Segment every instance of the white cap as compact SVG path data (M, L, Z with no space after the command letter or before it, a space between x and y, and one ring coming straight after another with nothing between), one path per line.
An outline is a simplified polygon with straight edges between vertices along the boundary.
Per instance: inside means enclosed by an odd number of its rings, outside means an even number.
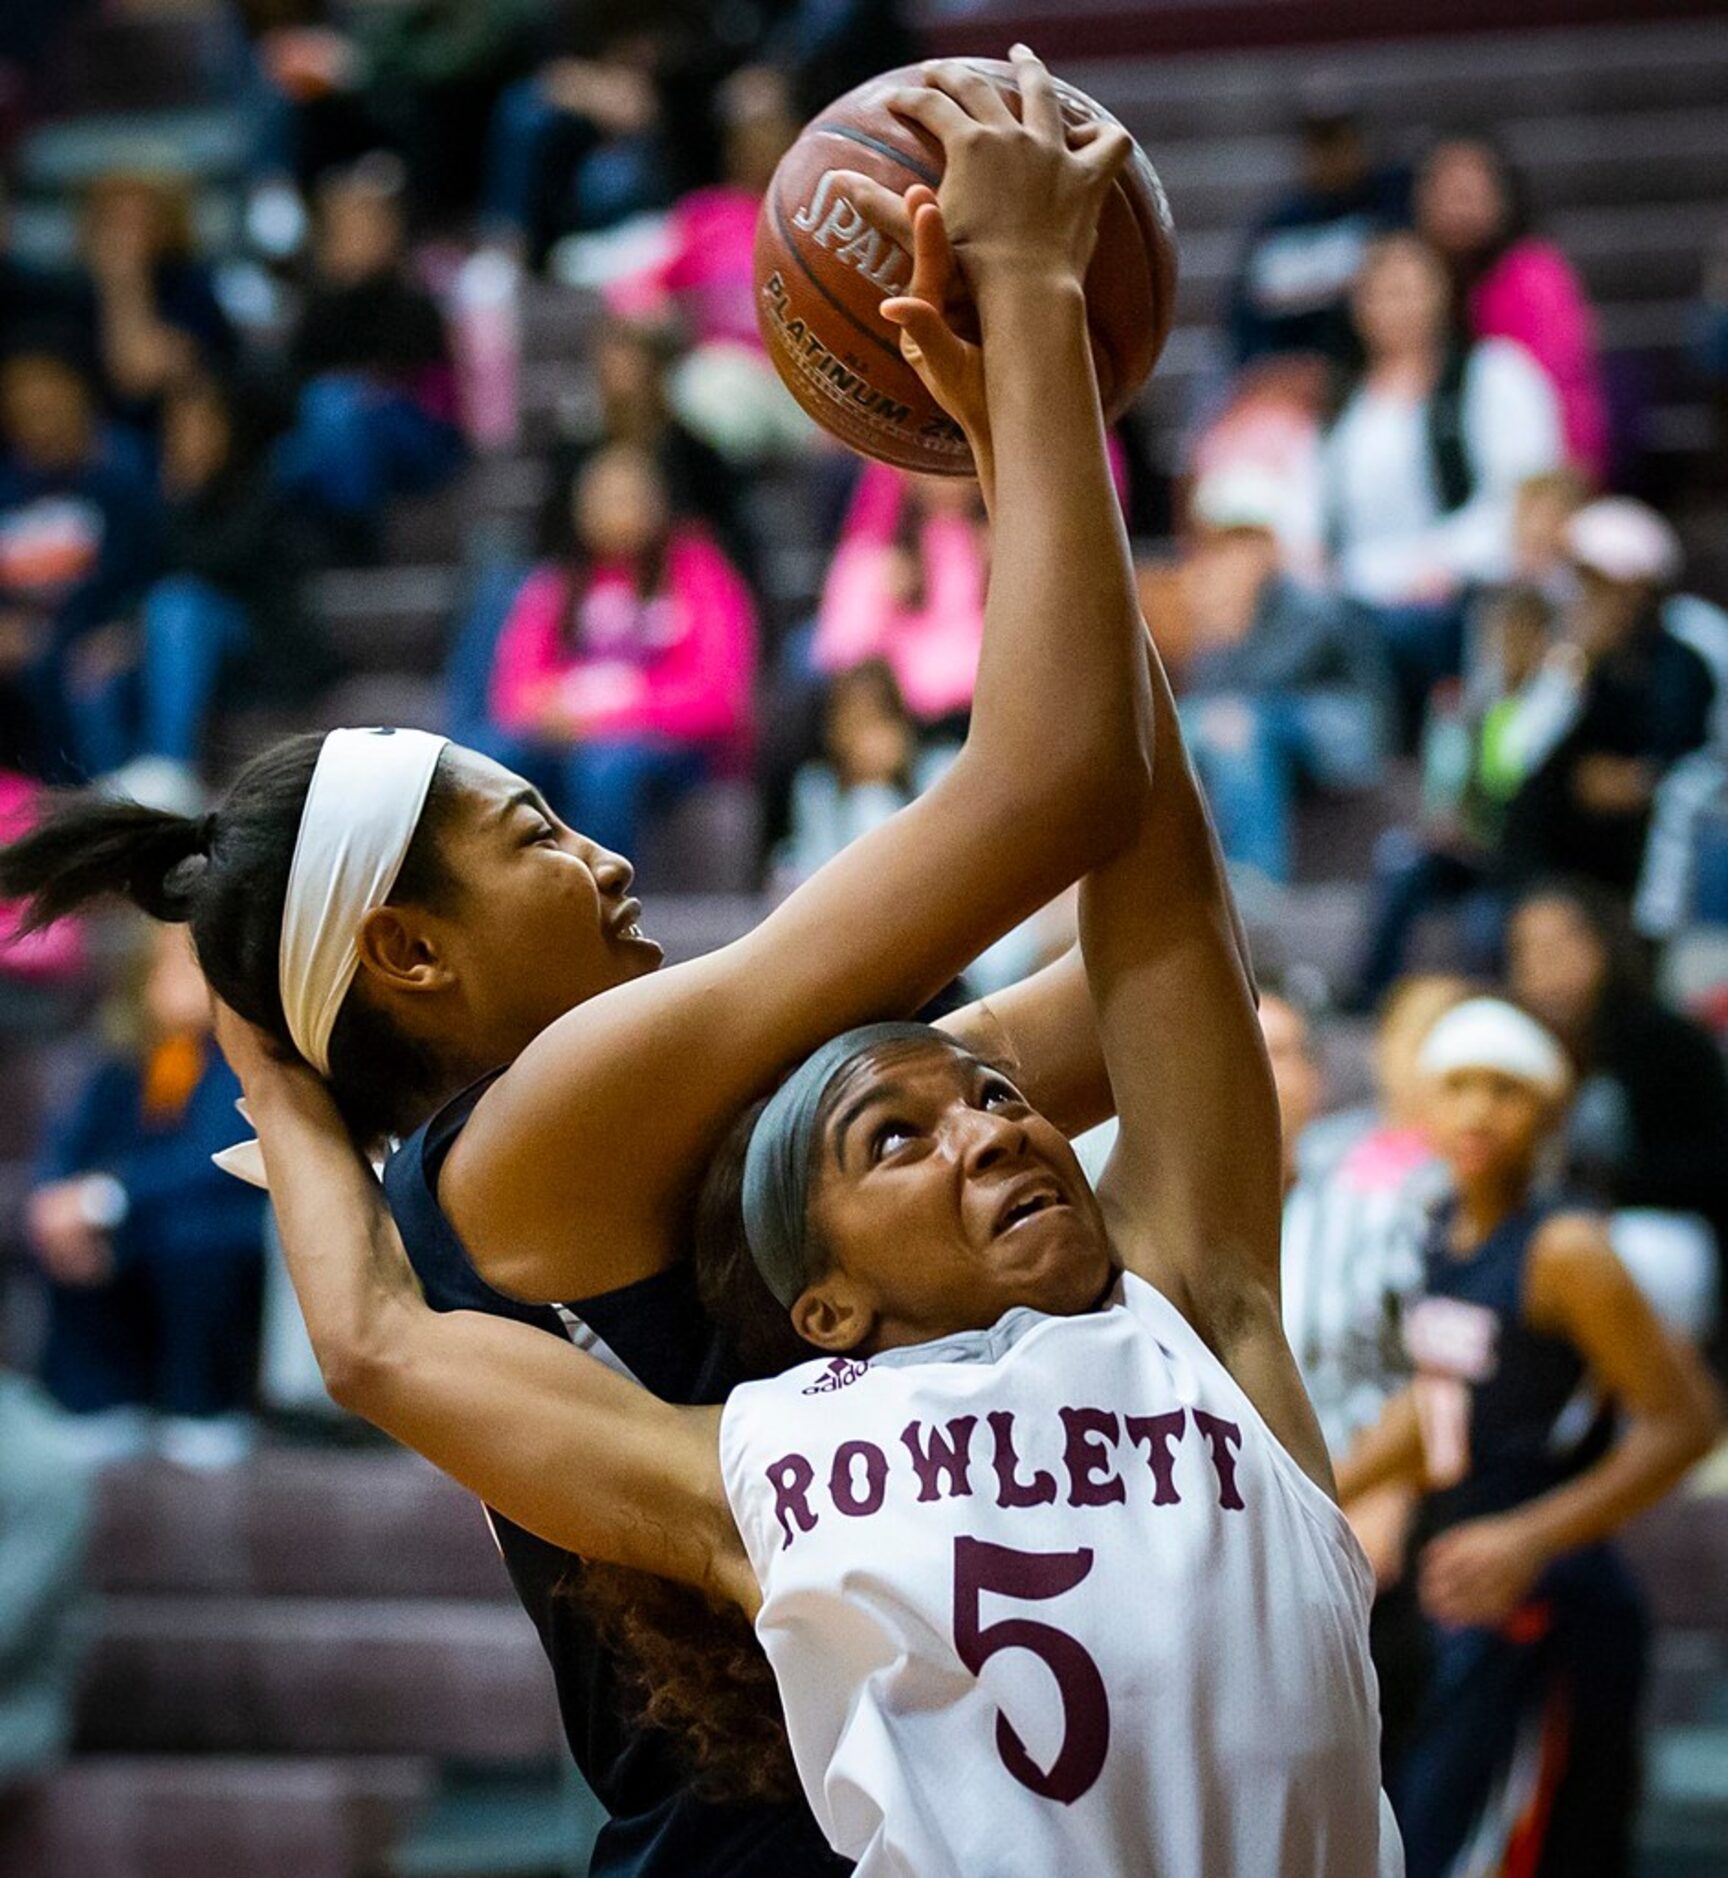
M1566 1056L1552 1033L1524 1012L1501 998L1480 997L1467 1000L1443 1014L1429 1031L1418 1054L1418 1069L1425 1075L1437 1076L1468 1069L1488 1069L1528 1083L1555 1100L1567 1093L1571 1078Z
M1191 497L1191 517L1198 524L1215 530L1256 529L1279 533L1289 514L1291 503L1285 482L1277 473L1263 465L1249 462L1225 464L1202 475Z
M1567 549L1575 562L1608 580L1622 583L1666 586L1678 579L1682 564L1682 547L1677 533L1664 518L1646 504L1628 497L1609 497L1593 501L1574 513L1567 526Z

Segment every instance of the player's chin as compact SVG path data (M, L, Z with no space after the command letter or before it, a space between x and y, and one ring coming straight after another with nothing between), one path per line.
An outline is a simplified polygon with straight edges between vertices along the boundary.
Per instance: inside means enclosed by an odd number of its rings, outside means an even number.
M1077 1315L1093 1308L1108 1285L1114 1267L1108 1243L1089 1215L1071 1207L1059 1207L1033 1217L992 1242L991 1267L995 1283L1009 1303L1028 1306L1050 1315Z

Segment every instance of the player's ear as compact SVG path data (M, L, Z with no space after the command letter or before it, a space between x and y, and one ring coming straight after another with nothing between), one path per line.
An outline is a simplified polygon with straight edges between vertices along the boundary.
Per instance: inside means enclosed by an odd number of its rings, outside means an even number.
M355 941L362 968L379 986L401 993L445 988L453 975L438 946L437 936L418 908L387 905L372 909L363 920Z
M815 1347L839 1355L855 1349L866 1340L874 1326L876 1313L851 1279L835 1268L806 1288L791 1306L791 1322L801 1338Z

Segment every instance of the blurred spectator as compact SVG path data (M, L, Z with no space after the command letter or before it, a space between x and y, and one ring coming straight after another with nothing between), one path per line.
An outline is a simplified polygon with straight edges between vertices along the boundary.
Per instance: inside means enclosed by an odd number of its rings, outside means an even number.
M490 694L496 724L553 767L549 795L562 816L599 844L628 854L635 851L641 815L650 797L676 796L737 755L749 735L756 620L749 591L721 551L699 527L674 519L667 482L652 456L635 445L613 443L591 458L573 487L574 548L566 558L537 567L518 592L497 644Z
M1549 376L1559 397L1566 451L1571 462L1599 483L1609 468L1609 416L1594 317L1581 281L1558 247L1533 232L1524 184L1502 149L1487 135L1471 134L1446 137L1433 146L1419 170L1414 197L1416 228L1444 258L1452 273L1457 310L1475 339L1501 338L1521 344Z
M307 701L333 676L333 655L302 606L302 584L312 554L304 519L276 487L267 457L277 434L276 412L257 390L202 375L180 383L169 395L164 412L161 473L165 510L160 576L147 591L141 608L137 667L117 677L104 694L84 700L82 726L88 767L133 800L194 814L202 804L200 772L211 711L220 697L279 705Z
M1465 681L1441 683L1430 696L1422 741L1423 820L1419 829L1391 828L1376 843L1364 958L1350 1000L1356 1008L1371 1008L1405 968L1408 945L1421 918L1440 906L1462 906L1461 952L1468 971L1491 976L1498 964L1506 891L1503 846L1511 802L1570 727L1576 694L1564 648L1556 648L1553 611L1540 589L1523 585L1494 592L1478 610Z
M1297 188L1263 217L1251 234L1229 296L1227 320L1231 359L1236 368L1276 354L1306 353L1342 360L1348 353L1348 298L1369 245L1376 236L1408 222L1410 177L1402 169L1376 167L1363 118L1340 100L1316 98L1305 112L1299 127L1299 180Z
M1407 978L1393 988L1378 1017L1374 1044L1375 1098L1368 1107L1312 1121L1319 1091L1308 1093L1308 1120L1287 1144L1289 1184L1284 1215L1282 1293L1285 1329L1330 1450L1341 1455L1362 1430L1374 1424L1386 1402L1408 1377L1397 1333L1398 1307L1420 1284L1420 1239L1441 1183L1424 1127L1427 1087L1417 1062L1424 1041L1438 1019L1470 994L1467 980L1437 973ZM1301 1013L1276 1014L1269 1025L1262 999L1262 1024L1272 1048L1274 1026L1281 1033L1300 1023L1303 1052L1312 1058ZM1273 1068L1277 1080L1280 1057L1273 1047Z
M1438 256L1414 235L1391 235L1375 243L1367 257L1352 302L1362 364L1342 380L1320 456L1325 524L1342 590L1374 606L1409 700L1420 699L1430 682L1459 670L1462 596L1469 584L1502 579L1511 571L1513 496L1526 477L1557 467L1562 453L1557 400L1545 376L1519 347L1497 338L1466 345L1450 336L1448 279Z
M69 353L94 367L96 351L89 300L75 274L65 270L52 270L22 258L13 247L10 179L0 163L0 359L35 345Z
M100 424L94 387L76 362L64 353L30 348L0 363L0 765L58 782L74 775L73 686L105 682L113 663L107 647L152 570L156 527L154 493L132 453L120 448Z
M1524 478L1514 496L1512 522L1512 581L1540 589L1551 602L1559 603L1569 597L1574 583L1568 548L1568 533L1572 517L1592 499L1590 486L1575 468L1565 466Z
M982 639L989 547L980 491L970 479L911 476L875 462L865 465L823 588L811 656L817 669L834 674L873 657L888 661L907 704L926 735L959 736L969 713Z
M527 68L544 0L304 0L299 4L251 0L243 6L257 33L257 56L267 87L264 167L309 192L327 172L382 147L399 154L407 168L416 214L438 224L463 217L474 205L491 111L501 88Z
M85 957L83 921L71 917L27 933L20 930L28 907L22 901L0 901L0 986L9 981L26 985L51 986L75 982L83 971ZM0 843L15 840L35 824L44 793L34 782L0 768ZM0 1027L10 1028L17 1014L0 1001Z
M1570 1177L1606 1204L1696 1214L1709 1224L1720 1252L1728 1251L1728 1078L1713 1039L1697 1025L1658 1002L1649 990L1641 953L1622 908L1596 885L1578 881L1537 886L1518 906L1507 934L1511 993L1560 1036L1580 1080L1565 1138Z
M1182 571L1191 631L1191 653L1181 669L1184 731L1213 810L1225 857L1279 884L1291 876L1290 814L1299 783L1343 789L1366 788L1379 778L1392 727L1390 677L1371 623L1353 602L1297 583L1281 566L1277 527L1283 492L1268 474L1245 466L1215 472L1198 485L1192 506L1198 532Z
M1409 1374L1397 1338L1398 1310L1419 1283L1421 1231L1439 1183L1433 1156L1415 1120L1421 1083L1415 1056L1434 1019L1465 994L1461 983L1437 979L1410 981L1388 1004L1376 1043L1383 1101L1342 1157L1323 1171L1314 1165L1313 1136L1363 1126L1359 1116L1314 1123L1325 1090L1308 1019L1298 1007L1263 990L1259 1010L1283 1120L1286 1194L1282 1232L1282 1309L1286 1332L1330 1450L1341 1455L1362 1428L1372 1425ZM1396 1485L1356 1496L1349 1515L1381 1587L1370 1616L1370 1646L1381 1684L1382 1757L1389 1762L1403 1751L1419 1698L1423 1647L1419 1615L1408 1595L1383 1595L1401 1579L1413 1495Z
M495 105L488 135L482 214L488 239L506 244L532 267L541 266L554 243L565 234L605 229L634 214L663 207L668 199L669 166L656 73L662 41L640 17L629 23L596 19L587 8L557 7L556 52L531 75L507 87Z
M209 995L184 927L161 927L141 938L130 992L115 1020L118 1036L67 1113L50 1127L27 1208L26 1231L49 1280L50 1312L42 1378L51 1395L72 1414L92 1456L115 1457L143 1446L155 1411L161 1452L189 1467L225 1466L245 1453L258 1341L262 1274L263 1197L214 1168L210 1155L240 1139L245 1129L233 1110L240 1089L211 1041Z
M762 346L755 315L754 242L758 210L776 165L802 128L792 108L786 77L768 66L751 66L735 72L715 100L724 131L724 180L681 196L668 216L663 254L650 266L613 283L606 296L612 311L634 318L678 315L692 346L673 377L673 401L687 423L732 461L748 462L807 442L811 427L781 383Z
M775 855L775 870L789 888L807 880L839 852L910 802L930 778L920 775L917 730L890 666L884 659L870 659L834 676L827 686L822 719L821 757L800 767L793 781L790 834Z
M742 572L755 583L757 547L744 521L739 474L672 409L667 376L678 352L673 335L665 327L613 318L604 322L595 337L591 354L597 395L593 404L567 425L552 458L552 486L539 531L544 552L558 553L567 545L570 528L569 486L589 458L607 444L624 441L654 453L665 476L676 514L701 519Z
M398 167L387 159L370 159L324 183L318 200L313 282L289 342L288 359L299 387L299 420L280 451L280 470L287 487L314 500L363 547L373 541L385 505L392 495L429 492L453 479L465 457L455 418L455 385L448 337L437 305L410 276Z
M236 352L236 336L216 297L209 270L196 259L191 187L169 176L116 171L95 180L84 201L80 251L92 300L104 382L117 415L130 424L153 426L161 400L175 380L199 366L228 364Z
M1637 930L1650 941L1667 941L1683 933L1689 924L1728 927L1728 744L1719 736L1709 746L1677 761L1658 785L1643 866L1634 900Z
M1320 1110L1323 1097L1323 1080L1308 1015L1295 1003L1263 983L1259 987L1259 1020L1272 1073L1280 1113L1283 1185L1287 1198L1298 1177L1300 1140Z
M794 75L799 117L810 118L843 93L885 71L916 60L920 51L919 37L905 17L909 9L899 0L782 0L754 56Z
M79 1671L88 1637L84 1564L93 1511L90 1473L64 1435L62 1420L25 1379L0 1369L0 1816L18 1786L50 1770L71 1743Z
M1510 871L1519 878L1554 872L1582 874L1630 895L1640 872L1656 787L1671 764L1706 741L1716 687L1705 661L1663 624L1662 603L1680 572L1679 543L1671 528L1653 511L1627 498L1609 498L1591 504L1571 518L1567 538L1578 590L1565 616L1561 664L1573 697L1569 724L1508 807L1505 843Z

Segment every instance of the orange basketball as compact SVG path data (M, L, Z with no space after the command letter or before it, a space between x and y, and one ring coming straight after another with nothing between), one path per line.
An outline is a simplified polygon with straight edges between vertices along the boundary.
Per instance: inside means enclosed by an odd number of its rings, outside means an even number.
M898 331L879 315L880 302L906 290L911 258L850 201L836 171L861 171L899 193L919 181L938 187L944 166L942 146L921 128L894 116L882 101L897 88L922 83L920 67L890 71L849 92L813 120L778 165L759 217L754 251L759 328L778 372L805 412L862 454L920 473L971 474L973 459L963 435L901 356ZM1174 232L1163 188L1138 144L1103 205L1095 251L1084 283L1093 350L1105 414L1113 419L1128 406L1153 369L1171 324L1177 271ZM1052 80L1067 124L1116 120L1092 99L1060 80ZM1019 92L1012 66L1003 61L973 60L967 63L990 79L1017 109Z

